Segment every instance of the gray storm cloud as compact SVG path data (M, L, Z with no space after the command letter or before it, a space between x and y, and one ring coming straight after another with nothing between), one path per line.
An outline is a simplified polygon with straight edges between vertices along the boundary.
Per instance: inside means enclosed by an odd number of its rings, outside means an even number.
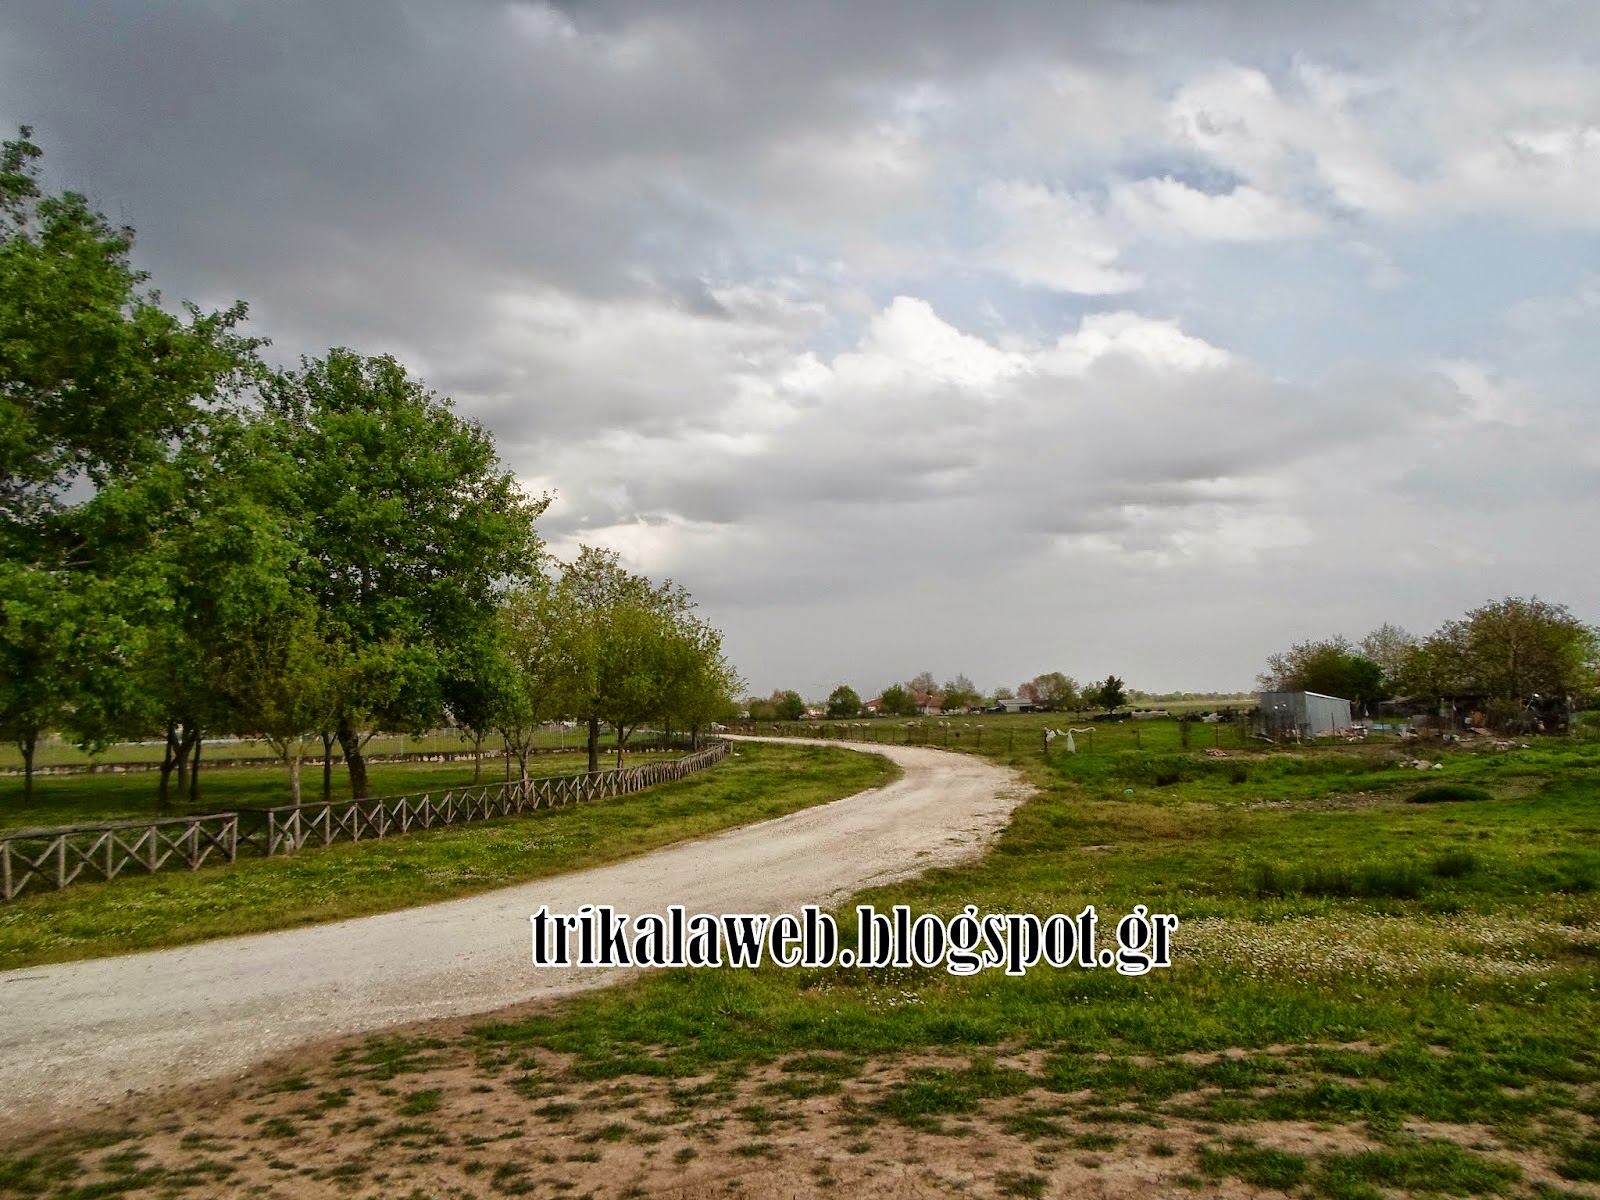
M139 232L139 256L165 294L215 305L243 297L283 361L341 344L394 353L490 428L525 481L560 494L545 523L558 547L600 540L700 594L754 685L822 690L845 677L867 688L926 665L1005 683L1020 669L1117 670L1142 686L1245 684L1277 640L1398 621L1425 628L1490 593L1537 590L1576 602L1600 580L1558 547L1596 515L1600 430L1583 381L1593 375L1593 280L1570 267L1593 258L1600 165L1600 10L1583 2L1304 5L1253 0L1044 4L387 3L234 5L171 2L148 5L19 3L0 11L0 118L36 126L51 186L77 188ZM1488 254L1516 262L1524 241L1545 259L1399 313L1381 349L1352 333L1374 303L1431 286L1428 265ZM1000 594L1013 606L1005 631L952 634L951 614L980 612ZM1328 347L1313 370L1278 361L1282 344ZM1340 291L1328 262L1366 263L1368 282ZM1201 645L1175 613L1220 621Z

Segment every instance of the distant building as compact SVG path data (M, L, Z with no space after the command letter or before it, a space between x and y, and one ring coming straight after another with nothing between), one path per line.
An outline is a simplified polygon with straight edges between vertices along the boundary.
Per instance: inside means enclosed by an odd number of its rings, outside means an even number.
M1353 723L1350 700L1312 692L1263 692L1258 697L1260 730L1270 736L1293 733L1308 737L1324 736L1334 731L1351 728Z
M996 713L1028 713L1042 711L1039 705L1034 702L1017 697L998 700L988 711Z

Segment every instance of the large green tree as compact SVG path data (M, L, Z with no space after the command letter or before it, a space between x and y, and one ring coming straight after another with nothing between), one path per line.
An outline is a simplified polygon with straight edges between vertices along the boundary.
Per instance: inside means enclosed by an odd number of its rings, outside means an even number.
M1267 669L1257 678L1261 686L1273 691L1306 691L1348 699L1360 713L1367 711L1371 705L1392 694L1381 665L1376 661L1355 651L1342 635L1323 640L1298 643L1288 650L1269 657Z
M280 502L298 544L290 578L317 606L326 635L342 644L350 668L335 727L356 797L367 795L364 741L376 729L407 730L430 726L443 716L453 648L470 642L495 620L497 587L533 575L540 547L534 525L549 498L529 496L500 461L490 434L411 378L396 360L336 349L271 378L263 388L263 410L255 426L260 453L276 455L287 467Z
M1513 713L1534 696L1557 697L1585 691L1595 686L1597 657L1600 653L1600 635L1564 606L1534 598L1510 597L1483 605L1444 625L1410 655L1401 673L1400 686L1410 694L1442 698L1473 696L1487 700L1502 716Z
M235 332L246 314L242 303L212 314L186 304L182 317L167 311L132 261L133 232L113 226L78 193L43 194L36 171L41 152L26 127L0 150L0 576L0 586L12 602L0 608L0 717L20 740L38 736L40 719L55 727L70 726L87 744L111 731L130 708L145 618L162 607L149 590L156 574L147 561L168 527L160 480L258 374L257 341Z

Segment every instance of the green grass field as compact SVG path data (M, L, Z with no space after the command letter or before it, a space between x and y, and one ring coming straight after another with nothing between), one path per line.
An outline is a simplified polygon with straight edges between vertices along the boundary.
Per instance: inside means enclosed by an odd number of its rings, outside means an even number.
M899 774L885 759L837 750L743 744L735 755L690 778L628 796L488 822L430 830L387 839L314 848L271 859L241 857L236 864L75 885L62 892L29 892L0 908L0 969L112 954L352 917L447 899L637 855L667 844L770 818L886 783ZM79 788L105 810L117 806L116 788L132 779L100 776L59 780ZM396 767L384 779L409 791L427 772L424 768ZM227 774L227 780L253 773L241 771Z
M572 1055L580 1078L738 1074L793 1054L833 1052L854 1072L873 1057L935 1052L969 1057L967 1068L921 1072L865 1115L933 1132L1038 1085L1052 1098L1029 1109L1037 1123L1094 1128L1187 1121L1240 1144L1215 1143L1195 1164L1205 1176L1260 1183L1291 1176L1318 1196L1377 1198L1379 1186L1500 1194L1522 1175L1461 1145L1421 1141L1406 1129L1420 1121L1480 1129L1486 1142L1540 1153L1561 1178L1596 1180L1600 1055L1600 746L1549 741L1516 752L1431 752L1444 770L1402 768L1396 748L1355 747L1217 757L1179 753L1177 727L1157 726L1108 732L1094 754L992 753L1019 767L1038 788L983 863L864 894L859 900L951 915L968 902L985 912L1075 913L1092 901L1108 924L1138 903L1179 915L1172 969L1130 979L1108 970L1034 968L1020 979L987 972L962 980L937 969L680 971L575 999L558 1011L477 1030L483 1047L539 1047ZM1262 1129L1288 1121L1355 1125L1385 1148L1378 1159L1297 1156L1249 1149ZM1408 797L1443 780L1483 789L1488 800L1411 804ZM1035 1072L993 1067L995 1053L1041 1052ZM838 913L848 943L854 915Z
M23 801L23 780L16 778L0 779L0 831L107 821L229 811L236 808L281 806L291 803L286 768L280 764L269 767L244 767L207 771L202 764L200 794L197 803L191 803L187 791L179 794L174 775L167 808L158 810L158 776L154 773L55 776L36 778L32 803ZM474 773L472 763L373 763L369 768L369 795L392 796L470 785ZM586 764L582 756L555 755L530 758L529 776L540 777L582 773ZM302 772L302 803L322 801L322 773L320 765ZM348 772L336 764L331 775L331 799L350 799ZM480 781L493 784L505 778L503 762L484 762ZM625 766L673 756L669 753L628 754ZM602 758L601 769L610 769L613 760Z
M199 1179L209 1149L236 1151L227 1194L250 1194L254 1179L292 1164L312 1180L366 1179L406 1195L519 1194L536 1184L605 1187L641 1152L712 1181L742 1163L802 1156L801 1178L870 1195L882 1165L961 1161L981 1195L1047 1196L1106 1168L1160 1172L1162 1194L1288 1195L1329 1200L1466 1195L1555 1200L1595 1196L1600 1166L1600 743L1537 738L1518 750L1342 744L1296 749L1205 743L1169 722L1103 727L1075 754L1043 753L1039 730L1059 717L988 718L980 751L975 730L951 726L952 744L1013 766L1036 788L985 859L853 898L949 916L970 902L984 913L1072 914L1096 904L1103 934L1136 904L1179 915L1171 968L1139 977L1077 967L958 978L938 968L666 971L510 1019L464 1022L457 1032L357 1040L287 1078L261 1077L225 1109L183 1110L0 1159L22 1195L56 1195L52 1188ZM145 930L141 913L89 907L52 914L59 943L19 943L0 909L0 942L21 962L128 948ZM742 785L769 801L801 771L842 783L835 751L741 744ZM505 845L446 841L460 852L427 860L476 888ZM671 807L631 813L649 824L603 834L613 857L645 848L672 817ZM363 874L338 864L331 850L323 886L367 888ZM295 1136L294 1158L254 1147L252 1131ZM299 902L299 883L261 896L287 918ZM208 921L198 895L156 912ZM836 912L846 945L853 943L853 907ZM127 1143L154 1150L134 1175ZM911 735L941 742L944 727L924 722ZM1132 1175L1107 1194L1145 1195ZM725 824L769 814L727 809ZM711 786L717 771L674 788ZM169 1148L159 1130L187 1130Z
M158 740L116 743L91 756L59 735L45 738L36 749L35 767L88 765L94 763L159 763L163 758L163 744ZM377 734L364 747L366 754L465 752L472 750L471 743L455 732L435 731L419 735ZM207 740L202 747L202 760L210 756L218 759L257 758L276 761L275 752L263 740ZM542 749L570 749L584 746L586 734L582 729L551 729L535 735L535 747ZM23 763L21 753L12 742L0 743L0 770L21 770ZM303 744L306 761L319 760L323 748L320 738L307 738ZM484 754L501 754L504 740L492 733L483 743ZM600 745L615 748L615 732L602 730Z

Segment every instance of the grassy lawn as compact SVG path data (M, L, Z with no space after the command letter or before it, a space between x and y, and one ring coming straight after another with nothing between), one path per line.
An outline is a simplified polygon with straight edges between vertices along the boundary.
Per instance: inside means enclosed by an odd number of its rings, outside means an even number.
M163 758L163 744L156 740L112 744L96 755L87 754L69 741L47 736L36 749L35 767L108 763L159 763ZM454 732L435 731L420 735L377 734L364 745L365 754L469 752L472 744ZM202 747L202 761L208 757L219 759L258 758L276 761L275 752L264 741L252 740L207 740ZM536 735L534 745L540 749L568 749L584 746L586 731L549 729ZM11 741L0 744L0 769L22 769L22 754ZM307 738L303 744L306 759L320 761L322 746L320 738ZM497 754L504 748L500 735L491 733L483 742L484 755ZM602 729L600 745L615 747L615 733ZM341 753L336 743L333 753Z
M864 1116L937 1133L1033 1088L1029 1111L1005 1118L1041 1133L1185 1123L1211 1137L1189 1164L1196 1177L1305 1183L1316 1196L1373 1198L1378 1186L1469 1193L1565 1194L1519 1190L1523 1172L1456 1141L1417 1137L1418 1122L1468 1130L1467 1143L1540 1155L1560 1179L1600 1180L1600 757L1600 746L1550 741L1512 752L1431 752L1442 771L1398 766L1401 751L1365 747L1215 758L1177 754L1175 725L1142 731L1163 750L1134 750L1126 728L1104 738L1097 754L1007 755L1039 787L984 862L861 895L882 911L896 902L949 916L969 902L984 912L1072 913L1095 902L1103 930L1138 903L1181 916L1171 970L1129 979L1107 970L1033 968L1023 979L987 972L962 980L939 970L679 971L575 999L556 1011L475 1031L482 1048L512 1052L532 1046L567 1056L575 1078L737 1076L792 1055L837 1054L848 1076L874 1060L940 1052L965 1063L908 1073ZM1373 1146L1360 1155L1285 1155L1255 1142L1282 1122L1354 1125ZM1482 801L1408 804L1407 797L1443 779L1483 788ZM1031 1068L996 1067L992 1056L1030 1053ZM837 914L847 943L854 928L853 909Z
M243 767L207 772L202 765L199 802L190 804L187 791L179 796L174 775L168 806L158 812L157 795L158 776L154 773L81 775L37 778L32 803L24 804L22 780L15 778L0 779L0 831L106 821L229 811L240 807L268 807L290 804L287 770L280 764L264 768ZM473 777L472 763L379 763L369 766L369 795L390 796L441 790L471 784ZM582 773L586 764L581 754L530 758L529 775L539 777ZM302 774L303 803L322 801L321 765ZM332 800L350 799L349 775L341 765L332 771ZM481 782L492 785L505 779L503 763L486 762L481 773ZM628 755L625 766L676 755L660 753ZM601 770L611 769L613 761L602 757Z
M938 970L679 972L574 1002L565 1016L529 1022L521 1034L583 1054L597 1073L634 1065L643 1046L668 1047L683 1071L808 1047L871 1053L900 1048L1012 1043L1145 1053L1265 1046L1276 1041L1441 1035L1482 1045L1496 1016L1531 1024L1523 1037L1563 1047L1585 1074L1600 1067L1600 1049L1592 1045L1600 960L1600 746L1549 744L1525 751L1446 755L1442 772L1402 768L1368 748L1209 759L1144 751L1014 758L1041 793L1021 808L985 862L858 896L882 909L897 902L948 916L970 902L984 912L1075 913L1092 901L1106 924L1139 903L1181 916L1172 970L1132 980L1109 972L1036 968L1023 979L979 975L960 980ZM1493 798L1475 803L1409 804L1406 798L1443 778L1478 783ZM916 998L886 1007L885 995L904 989ZM854 930L853 909L838 913L842 932ZM1149 781L1170 772L1182 778L1161 787Z
M856 897L949 916L969 902L984 912L1074 913L1094 902L1103 934L1136 903L1179 915L1171 969L1132 979L1108 970L1036 966L1020 979L990 970L963 980L938 969L666 971L514 1018L460 1021L423 1036L358 1039L284 1077L260 1075L219 1109L175 1107L116 1129L36 1146L0 1166L50 1194L51 1180L112 1183L133 1164L168 1182L214 1168L217 1194L251 1194L284 1165L255 1131L294 1131L294 1164L309 1187L360 1178L398 1195L644 1193L693 1181L707 1190L752 1166L792 1193L877 1194L888 1171L946 1181L924 1193L1014 1196L1217 1194L1359 1200L1441 1195L1595 1197L1600 1174L1600 745L1549 740L1506 752L1340 745L1296 752L1232 748L1227 758L1182 750L1175 724L1098 733L1095 753L1051 754L1018 733L1011 754L988 729L984 749L1038 787L984 860ZM853 909L837 913L846 945L853 941ZM1444 784L1460 799L1410 800ZM744 751L763 764L777 746Z
M736 755L693 777L629 796L489 822L425 831L389 839L315 848L272 859L241 858L236 864L75 885L63 892L30 892L0 908L0 969L120 953L393 910L627 858L667 844L774 817L883 784L899 774L886 760L839 750L744 744ZM417 790L426 768L396 767L383 777L385 790ZM51 781L82 788L113 788L139 780L104 776ZM219 786L252 771L218 775Z

